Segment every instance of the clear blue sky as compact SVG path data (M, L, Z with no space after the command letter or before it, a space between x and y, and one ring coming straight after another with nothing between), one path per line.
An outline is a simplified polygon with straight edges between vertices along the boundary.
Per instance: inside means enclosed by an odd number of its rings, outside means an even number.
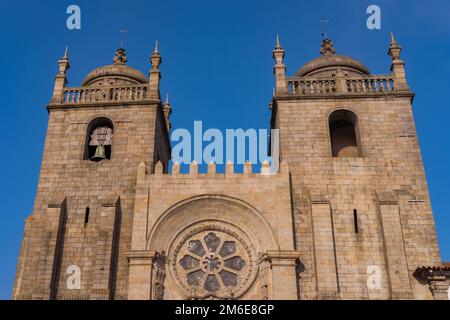
M443 260L450 260L450 206L449 195L450 167L449 163L450 73L450 2L445 0L363 1L359 0L321 1L246 1L242 0L212 1L195 0L189 1L83 1L0 1L0 37L3 57L0 61L0 141L2 153L0 160L1 176L0 191L2 207L0 211L0 298L10 298L24 220L32 211L48 116L44 106L50 99L57 67L56 61L61 57L67 44L70 48L69 86L77 86L88 72L97 66L110 64L120 41L119 29L124 25L128 30L125 46L129 59L128 63L146 73L150 66L148 57L158 38L163 59L162 72L162 93L169 92L174 112L172 119L174 127L191 128L194 120L203 120L204 128L267 128L269 119L268 103L273 88L272 55L276 33L280 34L289 74L294 73L302 64L318 55L322 16L330 17L329 33L339 53L350 55L363 61L373 73L389 73L390 59L386 54L389 43L389 31L393 30L404 48L403 52L409 83L417 95L414 104L414 114L430 189L442 256ZM82 31L69 31L66 27L66 7L71 4L80 5L82 12ZM366 27L366 7L371 4L379 4L382 10L382 30L369 31Z

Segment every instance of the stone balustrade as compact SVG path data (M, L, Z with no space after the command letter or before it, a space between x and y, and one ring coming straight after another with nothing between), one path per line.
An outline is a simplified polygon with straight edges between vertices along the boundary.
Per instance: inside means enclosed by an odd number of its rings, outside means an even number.
M147 97L147 91L148 87L146 83L145 85L111 86L92 86L82 87L64 88L61 104L77 104L103 102L125 101L123 102L131 101L136 101L145 100Z
M304 95L325 94L331 94L336 92L336 79L329 79L297 78L293 78L288 80L288 88L290 93L294 95Z
M288 78L287 83L288 91L290 95L304 96L319 95L348 94L388 94L396 91L394 79L391 75L369 75L371 76L351 77L319 78L309 77Z

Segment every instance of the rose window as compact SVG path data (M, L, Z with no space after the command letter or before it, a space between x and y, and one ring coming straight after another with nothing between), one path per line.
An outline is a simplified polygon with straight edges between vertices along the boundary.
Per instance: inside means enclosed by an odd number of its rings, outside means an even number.
M244 285L248 282L253 265L251 261L251 256L243 242L236 237L228 233L217 230L212 231L202 231L188 237L179 245L173 261L177 277L183 286L189 293L195 297L211 296L233 298L242 290Z

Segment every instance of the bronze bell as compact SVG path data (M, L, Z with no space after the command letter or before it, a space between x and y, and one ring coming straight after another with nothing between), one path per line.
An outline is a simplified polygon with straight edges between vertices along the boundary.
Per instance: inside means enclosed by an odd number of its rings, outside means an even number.
M96 149L96 151L93 157L91 157L91 160L95 161L99 161L105 159L106 159L105 147L102 145L98 145Z

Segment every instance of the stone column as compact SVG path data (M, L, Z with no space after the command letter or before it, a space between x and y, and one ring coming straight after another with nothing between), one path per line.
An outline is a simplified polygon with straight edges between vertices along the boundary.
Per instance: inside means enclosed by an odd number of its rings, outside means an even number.
M151 288L153 269L153 264L156 257L156 251L150 250L137 250L126 253L129 261L129 271L128 294L128 300L151 300Z
M403 234L399 207L397 202L391 200L391 201L379 194L379 210L382 236L386 262L390 293L392 299L408 299L412 297L412 290L410 280L406 253L403 238Z
M317 288L319 296L323 298L335 298L339 291L338 273L336 260L335 241L332 212L330 203L326 196L320 195L311 195L312 224L313 228L314 252L316 270Z
M291 250L272 250L267 252L267 258L271 265L271 269L272 299L277 300L297 300L298 298L296 271L296 262L299 258L300 254L299 251Z

